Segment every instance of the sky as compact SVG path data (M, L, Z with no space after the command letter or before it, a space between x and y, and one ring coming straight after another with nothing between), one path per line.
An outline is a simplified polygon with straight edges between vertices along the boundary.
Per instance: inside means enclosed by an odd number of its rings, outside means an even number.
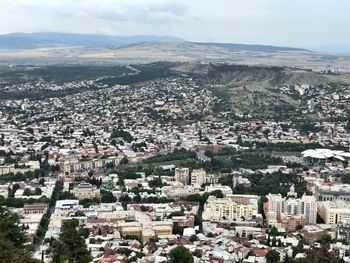
M327 46L350 47L350 0L0 0L0 34L19 32L60 32L115 35L165 35L176 36L191 41L261 44L301 47L317 47Z

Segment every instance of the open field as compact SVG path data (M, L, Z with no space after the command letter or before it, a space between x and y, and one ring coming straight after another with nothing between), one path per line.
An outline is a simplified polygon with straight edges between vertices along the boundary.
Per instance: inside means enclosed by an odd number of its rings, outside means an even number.
M5 64L11 63L20 64L48 64L71 63L77 64L81 63L96 64L122 64L145 63L160 61L182 62L187 61L214 62L218 62L253 65L272 65L296 67L308 68L316 70L322 70L328 67L335 67L337 70L350 72L350 57L344 56L329 55L302 50L285 51L285 50L268 52L256 51L228 48L224 46L198 43L182 42L184 43L143 43L126 46L112 48L96 48L74 47L15 50L0 50L0 63Z

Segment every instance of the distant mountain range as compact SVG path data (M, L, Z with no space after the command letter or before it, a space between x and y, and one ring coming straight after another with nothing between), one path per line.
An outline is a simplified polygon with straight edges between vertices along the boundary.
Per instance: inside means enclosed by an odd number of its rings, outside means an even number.
M206 43L196 42L194 43L198 45L209 46L213 46L225 49L231 51L242 51L263 52L284 52L288 51L295 52L312 52L309 50L300 48L284 47L275 46L267 45L246 44L240 44L220 43Z
M51 48L56 47L70 47L75 46L91 48L119 47L141 43L150 42L160 43L187 42L186 40L177 37L169 36L150 36L146 35L134 36L116 36L96 35L80 34L60 33L50 32L40 33L16 33L0 35L0 49L16 50L23 49ZM229 51L241 51L264 52L286 52L284 51L298 52L309 51L305 49L286 47L280 47L264 45L235 44L217 43L205 43L195 42L197 45L222 48Z
M183 42L184 40L176 37L168 36L118 36L96 35L63 33L47 32L49 33L16 33L0 35L0 49L9 49L13 50L18 49L30 49L54 47L73 46L94 47L121 46L144 42Z

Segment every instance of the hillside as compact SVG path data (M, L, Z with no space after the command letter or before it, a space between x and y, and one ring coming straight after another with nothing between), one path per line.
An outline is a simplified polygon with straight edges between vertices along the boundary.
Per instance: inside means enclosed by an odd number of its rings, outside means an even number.
M309 70L272 66L274 67L262 66L232 65L224 64L202 64L187 63L174 67L175 70L184 74L189 74L201 79L204 85L208 85L215 95L221 99L221 103L217 107L217 112L229 112L234 115L249 115L253 118L263 119L277 119L281 118L298 119L300 116L297 109L305 107L309 99L318 98L318 95L313 95L313 89L320 90L322 87L327 93L327 85L330 85L329 92L337 92L338 89L346 89L350 82L350 74L330 75L317 73ZM302 95L299 91L299 87L310 87L306 93ZM318 118L321 116L311 115L307 117L314 118Z
M348 100L350 89L350 74L323 74L304 69L276 66L239 65L222 63L166 62L157 62L148 64L137 64L130 66L61 65L36 67L30 66L19 66L3 67L0 71L0 99L22 99L26 98L41 99L55 97L62 97L67 95L100 89L107 89L117 85L143 86L150 81L158 81L165 87L170 79L192 79L197 83L199 88L211 90L214 95L221 100L214 107L216 118L225 115L233 118L244 115L256 119L264 120L268 119L297 120L302 116L313 119L336 118L341 112L346 113L350 107ZM306 114L311 106L315 109ZM337 102L333 99L338 97Z
M346 56L327 55L320 53L311 52L306 50L279 47L250 45L184 42L178 41L172 42L150 41L132 43L128 42L121 45L101 45L97 43L96 46L84 47L86 46L68 46L62 43L47 47L35 48L42 45L37 43L37 39L33 38L28 43L20 40L11 44L17 49L7 50L0 50L0 64L29 64L34 65L73 64L106 65L148 63L160 61L179 62L201 62L241 64L250 65L262 65L277 66L298 67L321 70L331 67L345 71L350 72L350 57ZM26 43L33 48L21 48Z

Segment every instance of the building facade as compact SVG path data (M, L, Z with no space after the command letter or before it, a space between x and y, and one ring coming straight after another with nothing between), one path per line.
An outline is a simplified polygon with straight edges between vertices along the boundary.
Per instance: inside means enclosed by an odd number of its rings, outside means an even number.
M317 205L316 198L313 196L304 195L300 198L297 198L293 187L292 186L287 198L282 196L281 194L270 194L266 197L268 201L265 207L264 211L267 217L269 224L281 223L289 231L294 231L297 225L316 224L317 216Z
M23 210L25 214L43 214L47 212L48 206L47 204L41 203L35 203L33 204L25 204Z
M231 222L239 220L248 220L252 219L258 215L258 206L257 199L254 198L257 196L246 196L233 195L222 198L217 198L214 196L210 196L206 202L202 216L203 220L219 222L225 222L223 221Z
M75 186L71 192L74 196L80 200L86 199L99 198L100 198L100 189L97 189L97 187L92 185L88 183L80 183L76 186Z
M332 202L328 201L319 203L319 207L318 207L320 215L326 224L337 224L343 220L343 219L348 218L350 217L350 209L349 204L341 200L337 200L339 201Z
M206 180L206 171L203 169L194 169L191 174L191 183L192 185L196 184L200 186L204 184L205 184Z
M350 185L348 184L340 184L336 185L316 185L316 197L318 201L333 201L342 200L346 202L350 202Z
M189 168L176 168L175 171L175 180L182 183L184 185L188 185L190 180L190 173Z

